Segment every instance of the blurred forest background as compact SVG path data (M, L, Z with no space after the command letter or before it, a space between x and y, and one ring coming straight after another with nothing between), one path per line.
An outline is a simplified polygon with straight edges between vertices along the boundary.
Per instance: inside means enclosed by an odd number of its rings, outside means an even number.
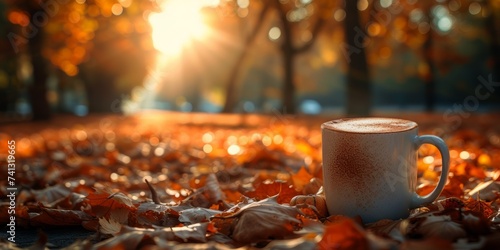
M500 89L495 82L500 82L500 0L360 0L356 1L308 0L2 0L0 4L0 112L3 120L30 119L46 119L57 113L70 113L80 116L95 112L130 113L146 109L161 109L188 112L289 113L341 113L351 115L367 115L376 110L406 112L418 111L437 112L453 109L460 105L470 112L490 112L500 110Z

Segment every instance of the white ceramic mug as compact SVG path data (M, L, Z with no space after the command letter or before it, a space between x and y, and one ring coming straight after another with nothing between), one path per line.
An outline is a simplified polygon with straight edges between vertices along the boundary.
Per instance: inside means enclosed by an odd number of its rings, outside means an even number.
M386 118L349 118L330 121L322 124L322 145L324 189L328 210L331 215L361 216L364 223L374 222L381 219L397 219L409 217L409 210L432 202L439 196L447 180L449 165L449 152L445 143L441 138L431 135L418 136L418 125L414 122L400 119ZM425 196L420 196L416 193L417 179L417 151L420 146L427 143L436 146L442 155L442 170L439 181L435 189L429 194Z

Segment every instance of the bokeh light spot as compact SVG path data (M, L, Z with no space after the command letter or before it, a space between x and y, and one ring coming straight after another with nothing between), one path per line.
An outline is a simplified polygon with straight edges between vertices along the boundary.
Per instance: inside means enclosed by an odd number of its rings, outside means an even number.
M269 31L269 35L268 33L269 39L274 40L275 40L279 39L281 35L281 31L280 28L276 27L272 27Z

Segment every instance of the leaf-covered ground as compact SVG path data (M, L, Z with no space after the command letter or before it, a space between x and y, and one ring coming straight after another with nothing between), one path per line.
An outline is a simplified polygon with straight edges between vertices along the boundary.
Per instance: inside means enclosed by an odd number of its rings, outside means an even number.
M46 240L55 229L78 228L89 231L88 238L74 233L74 243L67 248L81 247L85 249L220 249L239 248L298 249L494 249L500 246L500 127L491 119L478 126L466 126L454 131L438 120L421 127L421 133L442 134L450 147L451 169L447 185L440 198L432 204L412 211L409 218L396 221L384 220L365 225L360 219L327 214L322 196L321 139L319 126L324 119L295 118L279 116L265 117L210 116L200 123L194 114L180 119L168 119L182 114L156 114L124 118L109 117L58 124L9 125L0 130L0 198L0 224L9 224L8 172L7 163L8 141L15 140L16 159L15 182L17 188L15 208L17 239L22 239L22 233L39 230L38 240L33 247L39 249L62 246ZM424 194L432 190L440 172L440 157L434 146L420 147L418 161L419 193ZM0 243L0 248L15 248L4 238ZM0 235L7 237L7 226Z

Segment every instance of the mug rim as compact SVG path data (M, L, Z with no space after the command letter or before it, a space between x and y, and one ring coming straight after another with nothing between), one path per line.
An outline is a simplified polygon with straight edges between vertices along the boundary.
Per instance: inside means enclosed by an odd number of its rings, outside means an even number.
M341 118L332 120L325 122L321 125L321 129L323 130L327 130L335 132L347 133L358 134L383 134L400 133L410 131L418 128L418 124L416 122L404 119L397 118L379 117L351 117L347 118ZM373 120L371 119L388 120L395 120L400 122L412 124L407 128L401 129L402 130L390 131L354 131L336 128L331 126L332 123L337 123L352 120Z

